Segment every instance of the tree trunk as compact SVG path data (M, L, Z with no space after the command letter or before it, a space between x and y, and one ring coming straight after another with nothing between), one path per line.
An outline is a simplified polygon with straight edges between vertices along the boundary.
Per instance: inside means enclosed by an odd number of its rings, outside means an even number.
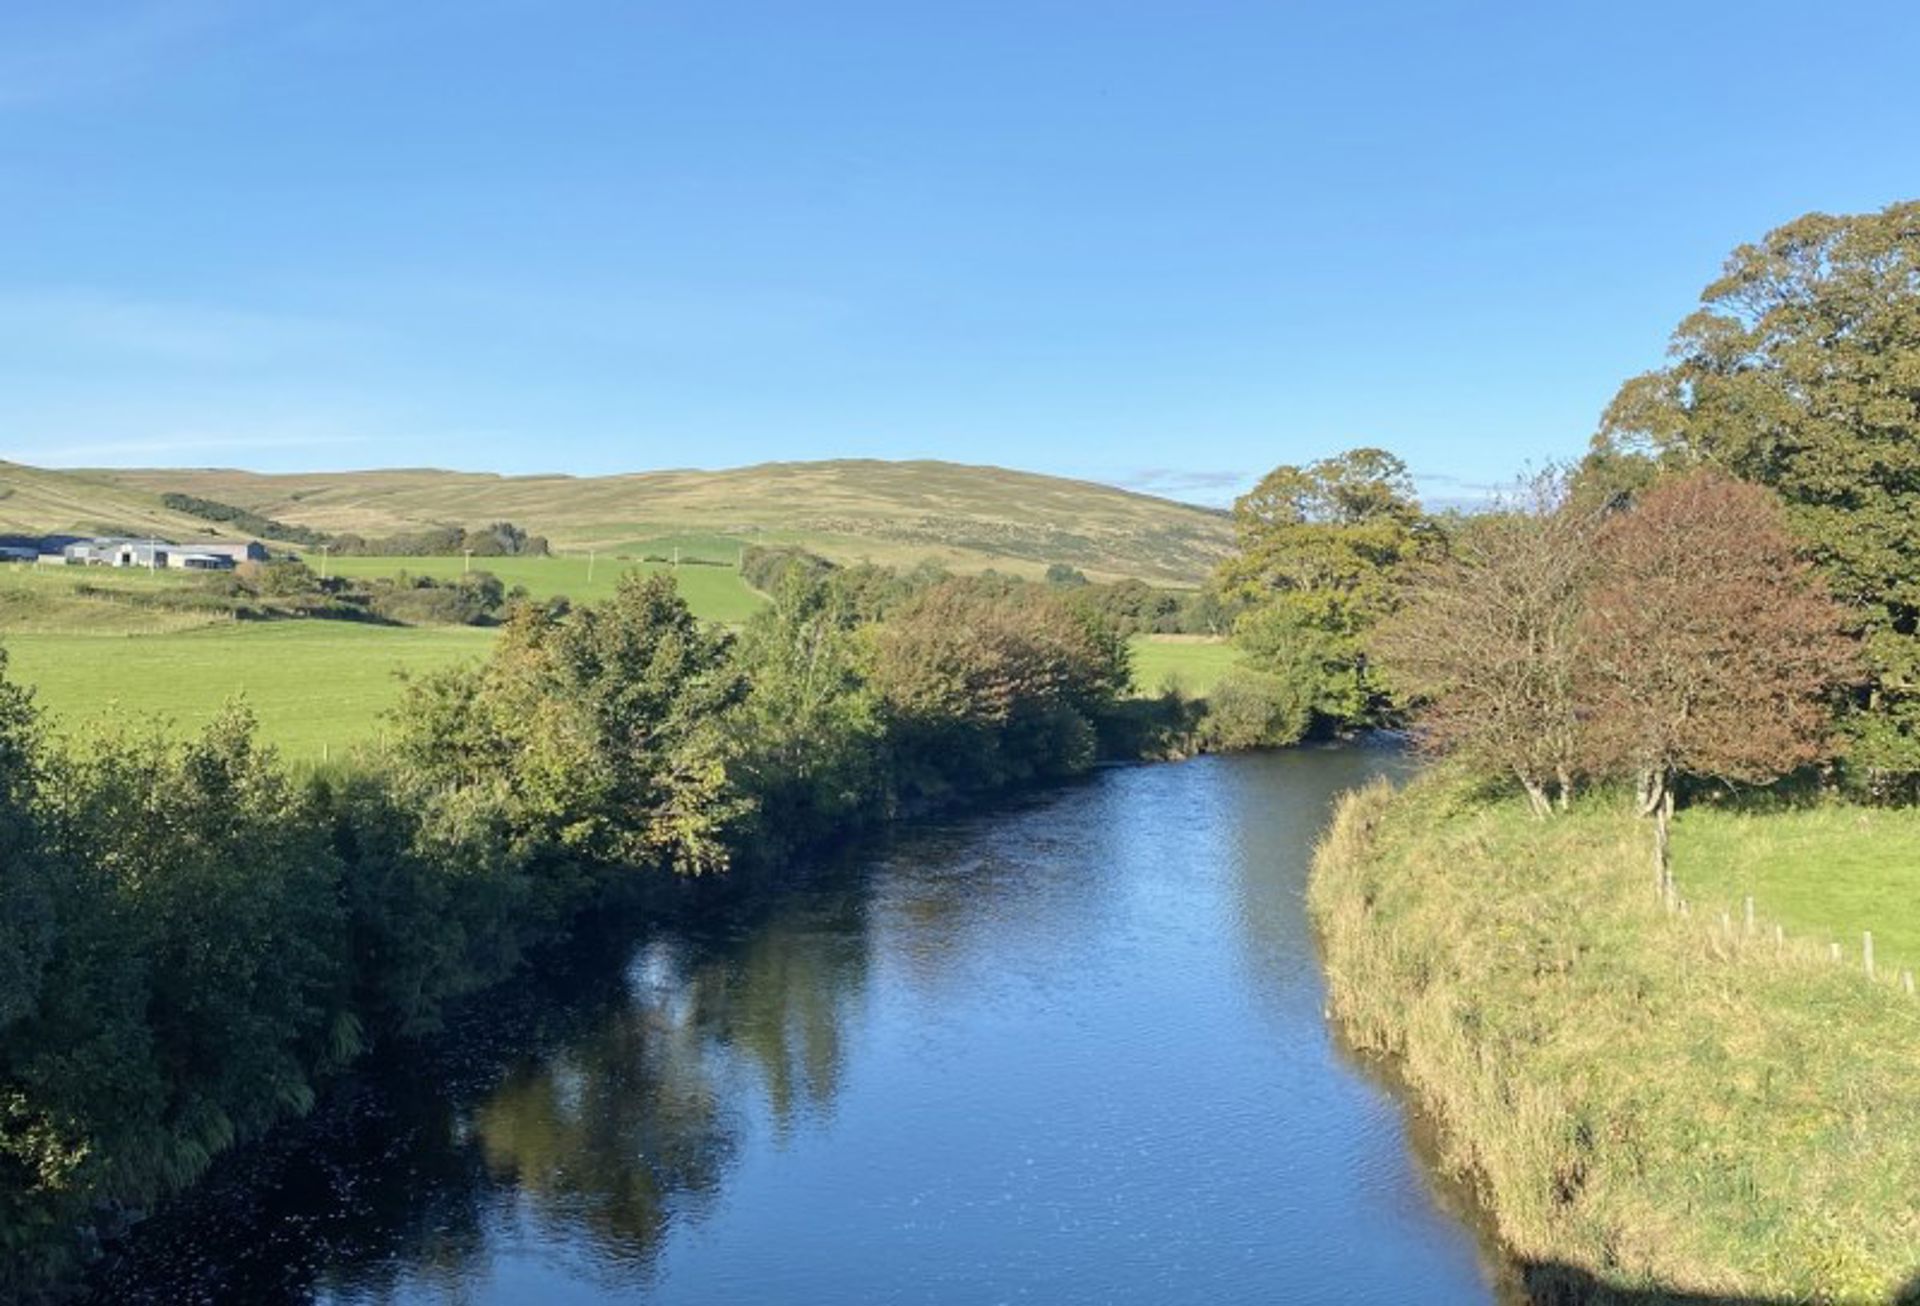
M1545 787L1531 775L1521 774L1519 778L1528 798L1533 815L1539 820L1545 820L1552 814L1553 806Z
M1639 772L1636 781L1636 795L1638 814L1643 817L1655 816L1663 802L1670 802L1671 782L1668 772L1662 768L1650 767Z
M1672 884L1670 866L1670 825L1674 804L1671 786L1662 786L1662 794L1654 809L1654 865L1657 891L1665 898L1670 892Z
M1574 792L1574 782L1568 769L1562 765L1557 774L1558 786L1557 805L1559 810L1564 812L1569 808Z

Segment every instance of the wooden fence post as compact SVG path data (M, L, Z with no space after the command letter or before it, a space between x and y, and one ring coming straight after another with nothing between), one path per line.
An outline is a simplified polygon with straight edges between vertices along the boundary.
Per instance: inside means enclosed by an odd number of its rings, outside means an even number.
M1873 978L1875 974L1875 969L1873 936L1871 931L1864 931L1863 936L1863 956L1865 972L1869 978Z
M1755 905L1753 896L1749 894L1745 898L1744 906L1745 932L1749 937L1755 933Z

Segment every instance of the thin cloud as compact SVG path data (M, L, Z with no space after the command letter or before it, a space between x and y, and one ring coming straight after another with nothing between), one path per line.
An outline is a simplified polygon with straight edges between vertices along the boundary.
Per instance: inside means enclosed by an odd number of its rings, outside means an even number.
M1118 478L1116 483L1124 488L1143 493L1175 498L1191 498L1210 503L1220 503L1231 499L1253 479L1246 473L1239 471L1185 469L1157 467L1134 470Z

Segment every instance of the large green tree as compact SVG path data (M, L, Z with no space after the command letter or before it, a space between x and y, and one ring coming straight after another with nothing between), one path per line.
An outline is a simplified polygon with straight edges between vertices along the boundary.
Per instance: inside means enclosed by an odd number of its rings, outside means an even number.
M1852 765L1878 786L1911 789L1920 777L1920 202L1905 202L1867 216L1806 215L1737 250L1673 338L1670 365L1627 382L1608 409L1596 445L1602 454L1641 453L1672 465L1712 464L1775 489L1785 502L1793 530L1821 565L1862 639L1872 681L1848 715Z
M1244 605L1234 636L1254 666L1280 679L1318 718L1336 727L1370 722L1380 716L1387 699L1367 665L1364 644L1368 632L1395 605L1398 574L1428 548L1434 534L1417 501L1405 463L1381 449L1360 448L1306 465L1278 467L1236 502L1233 514L1240 550L1220 568L1215 585L1228 600Z
M493 796L518 845L546 867L542 890L555 908L574 907L591 886L566 881L589 866L666 864L690 873L724 869L730 854L730 837L749 810L728 770L733 752L722 719L745 696L747 684L730 657L731 636L697 621L678 595L671 575L629 573L605 603L564 611L527 605L516 610L490 660L478 668L460 668L416 681L395 716L400 758L437 787Z

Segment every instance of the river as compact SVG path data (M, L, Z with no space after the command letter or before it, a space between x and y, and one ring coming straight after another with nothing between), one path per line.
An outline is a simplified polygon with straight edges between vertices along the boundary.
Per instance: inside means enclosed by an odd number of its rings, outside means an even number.
M1345 747L1123 768L965 818L925 823L807 876L796 888L704 912L699 926L661 927L574 975L537 977L476 1004L453 1034L346 1084L315 1117L222 1164L205 1186L141 1226L96 1293L113 1301L951 1303L1490 1302L1496 1289L1478 1241L1416 1157L1402 1105L1332 1037L1303 897L1310 848L1335 793L1396 762L1390 752Z

